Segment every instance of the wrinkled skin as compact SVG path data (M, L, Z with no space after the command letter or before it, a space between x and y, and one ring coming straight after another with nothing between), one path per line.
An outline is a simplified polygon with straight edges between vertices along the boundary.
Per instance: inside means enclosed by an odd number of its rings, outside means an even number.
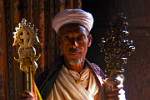
M88 31L82 26L78 24L67 24L60 28L60 30L58 34L59 46L60 49L64 57L66 63L70 68L71 69L76 70L74 71L80 72L82 69L84 65L84 61L87 53L88 47L92 46L91 45L92 38Z

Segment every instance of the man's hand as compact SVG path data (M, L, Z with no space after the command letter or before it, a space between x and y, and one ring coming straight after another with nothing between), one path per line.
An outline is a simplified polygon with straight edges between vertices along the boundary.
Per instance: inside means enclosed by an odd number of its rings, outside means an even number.
M106 100L119 100L119 94L120 96L119 91L120 89L116 87L114 88L113 89L109 91L105 91L106 95Z
M118 87L119 83L120 84L118 81L110 80L112 79L107 79L104 81L105 95L106 100L119 100L119 94L120 96L119 92L122 87Z
M33 93L28 91L26 91L22 93L21 96L21 100L37 100Z

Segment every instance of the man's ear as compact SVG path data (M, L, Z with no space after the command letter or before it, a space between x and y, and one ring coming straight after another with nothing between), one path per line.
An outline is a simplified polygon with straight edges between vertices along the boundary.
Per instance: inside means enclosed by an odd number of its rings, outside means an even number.
M88 47L90 47L92 43L93 38L91 34L89 34L88 37Z

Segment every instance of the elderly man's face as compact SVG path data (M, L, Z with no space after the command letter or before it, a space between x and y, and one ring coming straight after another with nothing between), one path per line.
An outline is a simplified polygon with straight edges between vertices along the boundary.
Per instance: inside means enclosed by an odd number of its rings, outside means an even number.
M91 42L91 38L92 38L91 36L83 26L77 25L66 25L60 29L59 33L59 37L60 43L59 41L60 45L59 43L60 47L61 52L62 50L63 55L67 61L71 64L77 64L83 62L83 61L85 58L88 48L89 46L90 48Z

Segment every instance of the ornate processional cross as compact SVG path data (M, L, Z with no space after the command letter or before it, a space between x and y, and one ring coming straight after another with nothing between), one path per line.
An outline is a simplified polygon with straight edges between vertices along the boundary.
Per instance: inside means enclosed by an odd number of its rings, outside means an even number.
M33 77L37 68L38 68L38 65L36 61L39 59L40 55L40 53L38 54L37 55L36 50L34 46L38 43L39 45L39 40L37 35L38 31L38 29L36 29L34 25L28 22L27 21L26 19L22 19L21 23L20 23L17 25L19 26L14 29L17 31L13 32L14 37L13 35L14 40L13 45L14 46L19 46L18 49L18 58L16 58L14 57L15 60L20 63L20 70L24 72L25 72L26 76L25 84L26 84L25 90L30 91L32 91L33 79Z

